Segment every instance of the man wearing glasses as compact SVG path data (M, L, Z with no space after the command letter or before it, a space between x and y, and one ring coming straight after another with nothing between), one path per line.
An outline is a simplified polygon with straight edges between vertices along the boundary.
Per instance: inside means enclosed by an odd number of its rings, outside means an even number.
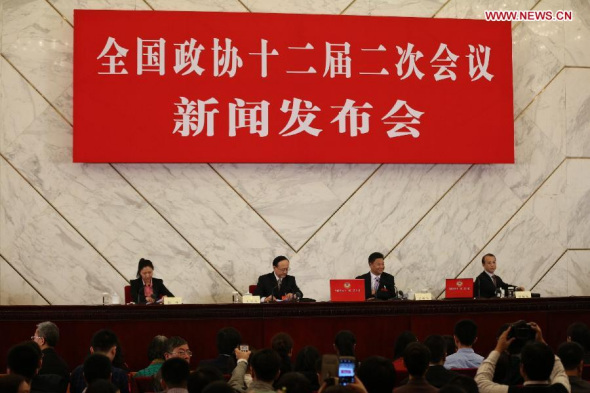
M179 358L184 360L190 365L190 360L193 354L189 347L188 342L184 339L178 336L172 336L166 340L164 357L166 361L167 360L173 358ZM154 387L156 391L164 391L162 384L162 371L160 367L160 370L155 374L154 379Z
M288 275L289 267L289 260L284 256L278 256L273 261L273 272L265 275L261 275L258 279L257 287L253 294L261 297L261 302L267 302L287 300L288 301L300 299L303 295L301 291L297 286L295 277Z
M53 323L49 321L47 321L37 324L34 335L31 338L41 349L43 356L42 366L38 374L53 374L62 376L66 382L66 386L69 381L70 371L68 366L64 360L57 354L54 348L59 340L59 328Z

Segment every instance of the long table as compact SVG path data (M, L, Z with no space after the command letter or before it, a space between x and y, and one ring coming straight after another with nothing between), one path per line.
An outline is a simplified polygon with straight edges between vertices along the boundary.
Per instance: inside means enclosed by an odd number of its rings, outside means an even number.
M7 350L13 345L31 338L37 323L48 320L55 322L60 328L61 339L56 348L72 368L81 363L87 354L93 332L103 328L113 329L119 337L126 361L132 371L147 366L147 347L153 336L160 334L186 338L194 354L190 365L195 369L200 360L217 357L215 341L216 332L222 327L231 326L240 330L244 342L255 348L269 347L272 335L283 331L289 333L295 341L294 354L305 345L314 345L323 353L333 352L333 338L337 332L344 329L353 331L357 338L357 357L361 359L371 355L392 357L394 341L401 332L411 329L422 341L428 334L452 334L454 325L459 319L470 318L478 323L479 331L474 350L485 356L494 347L498 328L504 323L520 320L535 321L541 326L546 341L554 348L566 339L566 327L573 322L580 321L590 325L590 297L563 298L409 301L342 303L319 302L315 303L168 305L143 306L139 305L87 306L0 306L0 370L5 370Z

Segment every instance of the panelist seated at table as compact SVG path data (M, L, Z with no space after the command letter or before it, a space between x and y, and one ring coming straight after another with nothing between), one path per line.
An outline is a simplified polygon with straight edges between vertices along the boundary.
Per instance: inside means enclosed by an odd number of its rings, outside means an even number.
M289 267L289 260L284 256L277 256L273 261L273 272L268 274L259 276L256 289L253 294L253 295L261 297L261 302L269 302L279 300L293 300L300 299L304 296L301 291L297 286L295 277L288 275Z
M378 252L374 252L369 256L368 260L370 271L363 275L356 277L356 279L365 279L365 299L373 299L388 300L396 297L395 285L394 280L394 276L383 271L385 267L384 255Z
M516 290L520 291L524 291L524 287L517 287L514 285L505 283L500 277L494 274L496 269L496 257L492 254L485 254L482 259L482 265L484 270L474 281L474 297L489 298L496 297L497 290L501 288L505 291L510 287L516 287Z
M153 278L153 274L154 268L153 263L149 260L141 258L138 264L137 279L130 280L131 287L130 294L131 292L132 301L138 304L152 304L167 296L174 297L174 296L165 286L162 279Z

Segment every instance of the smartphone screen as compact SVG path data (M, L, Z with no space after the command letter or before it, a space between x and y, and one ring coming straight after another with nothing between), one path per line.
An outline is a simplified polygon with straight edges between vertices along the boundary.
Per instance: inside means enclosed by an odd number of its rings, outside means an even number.
M355 357L340 357L339 361L338 376L339 380L339 384L344 386L354 382L355 368Z
M249 345L245 344L240 344L239 346L239 350L243 352L245 352L249 351Z

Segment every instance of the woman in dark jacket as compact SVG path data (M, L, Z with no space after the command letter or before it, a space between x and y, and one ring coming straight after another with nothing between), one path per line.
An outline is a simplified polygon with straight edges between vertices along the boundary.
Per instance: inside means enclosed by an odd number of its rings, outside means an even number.
M138 264L136 279L130 281L131 287L131 295L132 301L138 304L153 304L165 296L175 297L165 286L162 279L153 278L154 267L151 261L143 258L141 258Z

